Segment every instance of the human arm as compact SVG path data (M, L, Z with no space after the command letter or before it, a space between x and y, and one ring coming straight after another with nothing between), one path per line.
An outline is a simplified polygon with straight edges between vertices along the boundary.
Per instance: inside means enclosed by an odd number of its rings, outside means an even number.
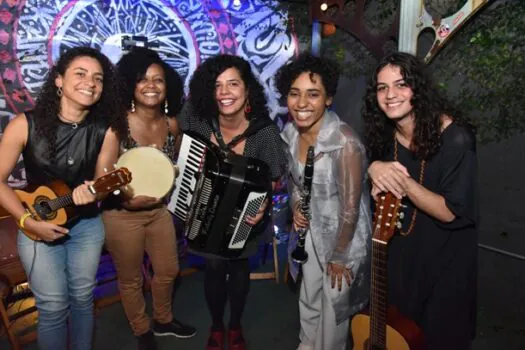
M365 152L362 146L357 140L350 138L339 152L338 158L334 160L335 164L334 171L335 178L334 181L337 186L339 209L338 213L340 225L336 237L334 249L332 253L328 258L327 273L331 276L332 288L336 286L341 290L343 278L349 286L353 277L351 269L353 265L352 258L349 254L349 247L352 243L359 216L361 196L363 189L365 156Z
M439 183L435 191L431 191L411 177L406 177L395 170L389 173L384 171L385 168L376 166L374 170L368 169L372 177L382 173L384 178L391 178L395 176L399 185L399 191L408 197L415 207L437 220L442 224L448 224L454 222L458 225L463 225L473 221L475 214L475 199L471 198L475 191L476 162L475 136L465 128L455 126L444 134L439 159L440 165L444 170ZM372 194L382 191L373 181L374 186L372 190ZM462 218L466 222L458 223L458 217Z
M20 224L20 219L27 212L15 192L8 186L7 181L21 154L26 145L28 136L28 123L24 114L19 114L7 126L0 140L0 159L3 159L0 163L0 206L3 208ZM37 221L30 217L24 220L24 228L31 232L41 239L49 242L61 237L69 231L67 229L51 223L41 221Z
M260 141L259 149L260 159L268 165L270 169L272 184L272 193L280 180L286 172L287 164L284 142L280 139L279 131L276 126L272 124L272 125L266 128L265 139L257 139L254 141ZM271 197L266 199L256 215L251 217L246 217L246 222L252 225L259 223L263 218L267 208L267 207L272 199Z

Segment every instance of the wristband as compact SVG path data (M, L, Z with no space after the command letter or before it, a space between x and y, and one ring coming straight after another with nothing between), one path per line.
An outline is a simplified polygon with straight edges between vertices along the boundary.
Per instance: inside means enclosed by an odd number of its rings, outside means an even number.
M31 213L27 212L25 212L21 217L19 220L19 227L23 229L25 229L25 223L26 219L31 217Z

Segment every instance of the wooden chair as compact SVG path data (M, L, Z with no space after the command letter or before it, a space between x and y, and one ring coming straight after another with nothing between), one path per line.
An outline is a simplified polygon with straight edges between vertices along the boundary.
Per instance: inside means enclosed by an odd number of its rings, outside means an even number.
M23 308L11 313L8 307L14 297L13 292L15 287L27 281L26 276L18 256L16 246L16 239L18 227L15 221L11 218L7 218L0 220L0 315L2 330L6 334L12 350L22 350L21 346L36 340L36 331L31 331L21 335L18 331L23 331L27 328L17 324L17 320L32 313L31 317L36 317L36 309L34 306Z
M273 271L269 272L253 272L249 275L251 280L270 279L275 279L275 282L278 283L280 282L279 271L279 264L277 250L277 240L274 236L272 241L273 255ZM267 251L269 244L266 244L262 259L263 261L263 266L266 259Z

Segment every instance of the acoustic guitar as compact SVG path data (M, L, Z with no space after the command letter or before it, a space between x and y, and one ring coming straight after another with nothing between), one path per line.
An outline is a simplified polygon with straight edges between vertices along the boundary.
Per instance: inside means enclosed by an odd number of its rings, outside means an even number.
M34 220L41 221L46 221L58 225L65 225L73 220L77 217L72 196L72 190L62 181L56 180L44 186L29 186L23 190L15 190L15 192L25 208L31 215ZM115 191L131 182L132 178L130 171L126 168L122 167L106 174L97 179L94 183L88 187L92 194L103 194ZM31 240L41 240L38 236L27 230L22 230ZM0 218L4 218L11 215L0 206Z
M354 350L372 350L376 349L407 350L424 349L423 333L413 321L406 318L393 306L387 307L387 245L399 224L403 215L400 211L401 205L400 200L388 193L381 196L377 203L373 221L372 254L372 270L371 281L370 304L368 312L358 314L352 319L351 330L354 343Z

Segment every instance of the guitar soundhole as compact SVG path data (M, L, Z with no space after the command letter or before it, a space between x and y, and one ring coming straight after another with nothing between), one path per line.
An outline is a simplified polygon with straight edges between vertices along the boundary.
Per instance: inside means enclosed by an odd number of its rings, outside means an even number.
M45 220L51 220L55 219L57 215L56 211L52 210L48 203L49 199L49 198L41 196L38 196L35 201L36 203L34 207L36 211L40 217L41 218Z

